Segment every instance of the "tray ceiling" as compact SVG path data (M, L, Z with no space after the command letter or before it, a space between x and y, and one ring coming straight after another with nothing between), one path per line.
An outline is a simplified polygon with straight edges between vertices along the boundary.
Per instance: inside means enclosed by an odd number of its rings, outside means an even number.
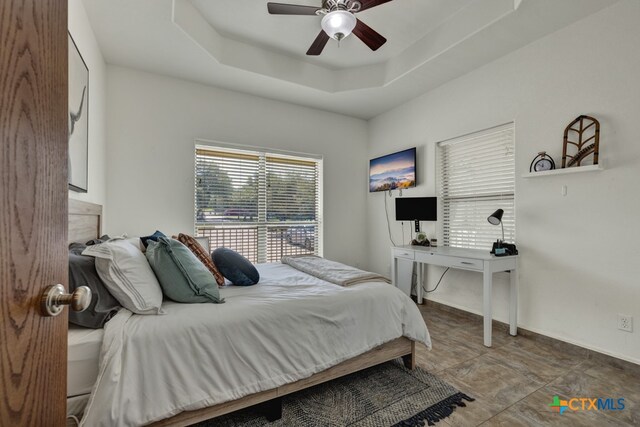
M295 16L267 15L266 1L210 0L190 0L193 5L210 25L222 36L240 41L272 51L289 55L295 58L332 69L354 68L361 66L382 63L398 55L429 33L442 25L457 12L474 1L472 0L398 0L389 2L358 14L357 17L387 38L387 43L378 51L374 53L352 34L340 43L331 40L319 58L308 57L305 53L321 29L319 16ZM320 7L322 2L318 0L277 0L281 2Z
M363 118L370 118L608 6L618 0L433 0L396 0L363 12L357 16L390 40L379 51L373 52L352 35L339 45L333 39L320 57L309 57L304 54L320 29L320 18L312 16L274 16L267 13L265 0L83 0L106 62L233 90ZM295 4L316 5L319 1L291 0Z

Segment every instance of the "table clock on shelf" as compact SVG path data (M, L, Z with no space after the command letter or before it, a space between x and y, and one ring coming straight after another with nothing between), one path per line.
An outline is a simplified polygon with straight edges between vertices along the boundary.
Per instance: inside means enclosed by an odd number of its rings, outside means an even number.
M555 163L552 157L547 154L546 152L542 151L535 157L531 163L530 168L530 172L540 172L552 170L556 169Z

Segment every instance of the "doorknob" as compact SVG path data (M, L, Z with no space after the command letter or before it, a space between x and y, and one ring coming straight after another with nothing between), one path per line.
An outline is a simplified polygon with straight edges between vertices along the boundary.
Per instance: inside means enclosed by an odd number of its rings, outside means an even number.
M61 313L64 305L69 305L73 311L82 312L88 308L92 299L92 292L90 288L86 286L81 286L75 289L73 293L67 294L64 288L61 284L48 286L42 294L40 305L42 315L46 317L51 317L56 316Z

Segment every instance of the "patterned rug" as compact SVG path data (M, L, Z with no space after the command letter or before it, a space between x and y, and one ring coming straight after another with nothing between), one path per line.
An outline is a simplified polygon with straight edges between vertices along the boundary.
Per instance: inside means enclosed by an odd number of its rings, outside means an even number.
M255 427L259 426L280 427L341 427L345 426L358 427L413 426L432 425L436 422L449 416L457 408L466 406L465 401L470 402L474 400L422 369L409 370L404 367L400 359L374 367L283 397L282 419L270 423L256 408L249 408L218 418L198 424L197 427Z

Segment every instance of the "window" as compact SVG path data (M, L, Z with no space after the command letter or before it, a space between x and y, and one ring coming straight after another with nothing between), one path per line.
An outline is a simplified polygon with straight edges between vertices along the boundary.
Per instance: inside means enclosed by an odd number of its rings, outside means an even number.
M288 255L321 254L321 160L316 158L285 155L263 151L253 151L203 146L197 146L195 156L195 232L197 236L208 237L211 249L223 246L237 251L253 262L275 262Z
M504 210L503 222L506 241L515 242L515 200L514 124L506 125L438 143L440 178L441 214L443 221L443 240L445 246L467 248L490 249L494 241L502 236L500 227L493 226L487 221L487 217L496 210L500 208Z

